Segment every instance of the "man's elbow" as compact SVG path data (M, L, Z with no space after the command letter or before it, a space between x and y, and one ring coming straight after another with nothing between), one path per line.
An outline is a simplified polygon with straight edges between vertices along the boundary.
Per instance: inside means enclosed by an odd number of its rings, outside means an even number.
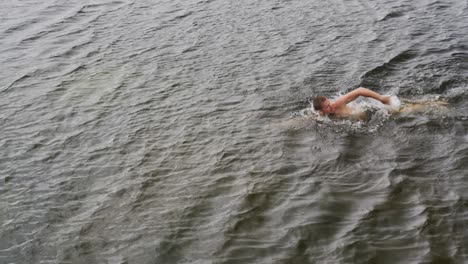
M366 96L367 89L362 87L360 87L358 88L353 91L354 95L356 98L360 96Z
M363 95L368 89L367 89L363 87L360 87L355 90L357 94L358 93L359 95Z

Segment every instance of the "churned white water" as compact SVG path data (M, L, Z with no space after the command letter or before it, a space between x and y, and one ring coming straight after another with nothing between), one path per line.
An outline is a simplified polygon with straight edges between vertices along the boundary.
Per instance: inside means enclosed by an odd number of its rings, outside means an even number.
M390 104L386 107L390 110L391 110L395 111L398 110L401 106L402 105L400 99L395 95L391 95L391 99Z

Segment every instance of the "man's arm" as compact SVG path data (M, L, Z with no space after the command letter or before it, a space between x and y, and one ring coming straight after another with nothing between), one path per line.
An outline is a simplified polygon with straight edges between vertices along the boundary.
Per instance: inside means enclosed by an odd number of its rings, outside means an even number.
M390 97L388 96L383 96L366 88L360 87L340 97L333 103L335 107L339 107L355 100L360 96L369 97L380 101L381 102L385 104L389 104L390 102Z

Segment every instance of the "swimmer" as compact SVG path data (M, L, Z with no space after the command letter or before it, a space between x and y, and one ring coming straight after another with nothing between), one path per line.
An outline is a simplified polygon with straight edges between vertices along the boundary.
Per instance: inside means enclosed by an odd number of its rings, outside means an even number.
M379 101L384 104L389 105L391 102L391 97L381 95L366 88L360 87L338 98L333 102L329 98L322 96L317 96L313 101L313 108L317 111L322 115L326 115L334 117L343 118L351 118L366 119L366 113L350 107L347 104L355 100L360 96L372 98Z

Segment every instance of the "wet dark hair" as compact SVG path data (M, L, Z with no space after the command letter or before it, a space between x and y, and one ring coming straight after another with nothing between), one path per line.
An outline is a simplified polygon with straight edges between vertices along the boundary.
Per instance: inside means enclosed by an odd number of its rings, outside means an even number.
M318 111L321 110L322 110L322 106L323 102L327 99L325 96L318 96L313 99L313 104L314 110Z

